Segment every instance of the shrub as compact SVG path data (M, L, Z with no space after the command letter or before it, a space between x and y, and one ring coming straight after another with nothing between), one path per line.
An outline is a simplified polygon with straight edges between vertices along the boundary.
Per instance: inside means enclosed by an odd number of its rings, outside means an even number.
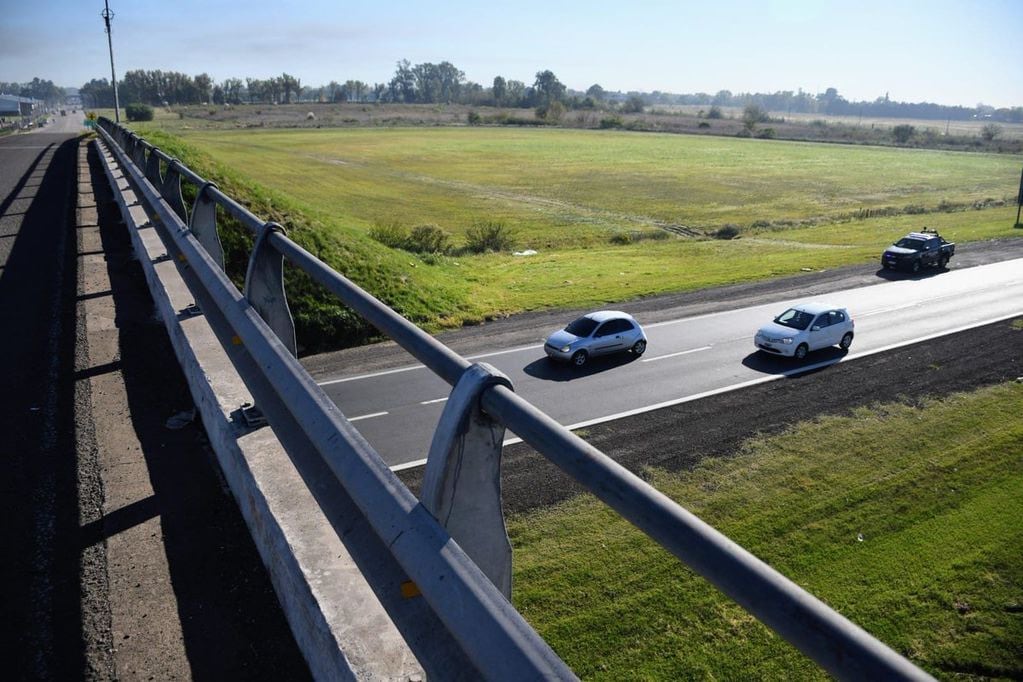
M907 124L901 124L892 128L892 135L897 143L906 143L913 137L916 131L914 126Z
M768 127L761 130L757 135L758 138L767 139L774 139L776 136L776 131L772 128Z
M125 106L126 117L130 121L153 121L154 113L153 107L147 104L139 103L132 103Z
M372 227L369 233L370 237L384 245L393 248L405 249L409 241L409 233L405 228L395 223L377 224Z
M716 239L729 240L734 239L740 235L740 228L734 224L727 224L714 232L713 235Z
M716 105L712 106L707 114L707 118L712 119L722 119L723 117L722 111L720 107Z
M504 223L493 221L476 221L466 232L466 249L470 252L476 253L497 252L509 250L513 242L513 232Z
M610 243L616 245L626 245L632 243L632 237L630 233L626 232L617 232L612 235L610 239Z
M413 227L407 238L407 250L419 253L446 253L450 248L450 234L435 224L422 224Z
M467 121L470 126L477 126L482 124L482 118L478 112L474 111L469 111L467 115Z
M601 119L599 125L601 129L621 129L624 125L624 121L619 115L613 115Z
M711 127L709 122L705 121L701 121L698 125L698 128L709 128Z

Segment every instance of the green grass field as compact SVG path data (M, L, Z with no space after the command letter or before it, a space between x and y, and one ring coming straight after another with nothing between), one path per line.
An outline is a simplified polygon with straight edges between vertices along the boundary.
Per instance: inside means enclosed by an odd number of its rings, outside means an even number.
M1017 189L1021 159L1013 156L606 131L490 128L418 128L208 131L175 127L172 135L158 121L136 127L151 141L177 155L261 213L289 225L296 238L341 271L419 323L433 330L532 309L599 305L647 295L727 284L875 260L883 247L908 230L930 225L957 242L1018 235L1010 199ZM434 224L449 232L457 246L468 227L478 220L498 220L514 233L513 249L539 251L536 256L516 257L509 252L480 255L418 255L385 247L368 237L374 226ZM742 238L728 241L670 235L664 240L664 227L683 226L708 233L730 223L743 227ZM339 321L335 316L304 326L300 309L300 337L311 347ZM987 209L949 212L938 209L979 202ZM870 212L895 214L890 217L859 219ZM925 215L905 215L905 209L933 211Z
M750 441L735 458L708 461L684 474L648 471L652 484L930 673L944 677L968 675L1018 679L1023 673L1023 553L1023 458L1023 384L1011 383L914 407L892 404L859 409L850 417L829 417L797 425L781 436ZM815 665L614 513L587 494L554 508L508 520L514 551L514 604L583 679L621 680L704 679L826 679Z

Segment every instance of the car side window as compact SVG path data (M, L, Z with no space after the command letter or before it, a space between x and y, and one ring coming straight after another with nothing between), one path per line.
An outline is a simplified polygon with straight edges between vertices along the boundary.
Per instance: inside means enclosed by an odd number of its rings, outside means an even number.
M595 335L598 337L606 336L623 332L632 328L632 324L628 320L620 319L606 321L598 330Z
M829 313L823 313L817 317L813 324L811 328L814 326L822 328L829 326L831 324L831 320L829 317Z
M840 311L831 311L828 313L830 320L830 324L837 324L845 321L845 315Z

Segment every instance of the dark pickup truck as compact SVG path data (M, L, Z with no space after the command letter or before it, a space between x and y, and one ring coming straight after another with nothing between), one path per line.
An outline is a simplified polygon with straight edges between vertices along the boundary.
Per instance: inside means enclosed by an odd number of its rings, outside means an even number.
M882 267L888 269L901 269L910 271L914 273L918 272L924 267L936 267L944 270L955 251L955 244L944 239L936 231L926 230L919 232L912 232L899 240L885 250L881 258Z

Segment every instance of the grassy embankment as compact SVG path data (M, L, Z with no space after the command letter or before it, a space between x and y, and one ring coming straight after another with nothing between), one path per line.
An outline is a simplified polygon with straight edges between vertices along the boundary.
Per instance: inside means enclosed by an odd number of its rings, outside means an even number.
M434 330L531 309L567 306L595 306L653 294L719 285L875 260L882 247L909 230L929 224L958 242L1017 234L1009 205L957 213L941 211L951 206L1005 202L1017 189L1019 159L1009 156L597 131L452 128L202 131L161 132L160 122L138 127L145 136L248 200L254 209L291 225L297 238L339 269L416 321ZM456 247L477 220L499 221L515 233L514 249L537 249L538 255L484 254L417 255L385 247L368 237L374 226L434 224L449 232ZM742 238L728 241L678 236L665 231L680 226L708 235L728 224L740 225ZM337 324L329 310L318 308L322 318L309 331Z
M655 486L899 652L940 678L962 674L1019 679L1023 674L1023 495L1023 384L1013 383L912 407L898 404L858 409L850 417L828 417L798 425L778 437L751 440L735 458L709 461L683 474L648 472ZM549 510L509 520L509 529L515 551L515 605L583 679L809 679L826 677L810 661L588 494Z

